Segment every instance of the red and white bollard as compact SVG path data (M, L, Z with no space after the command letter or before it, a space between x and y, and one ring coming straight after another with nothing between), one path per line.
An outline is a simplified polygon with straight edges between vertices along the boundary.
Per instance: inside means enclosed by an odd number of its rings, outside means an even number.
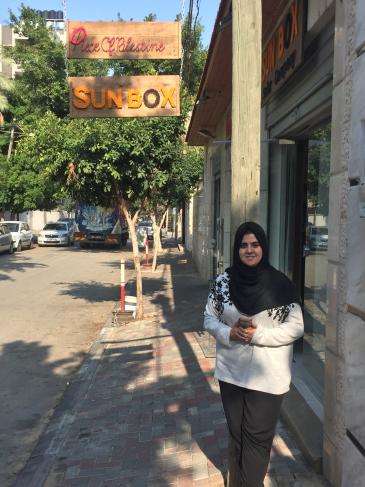
M121 273L120 292L120 310L121 312L125 312L125 265L125 260L123 259L121 259Z
M151 264L149 262L149 242L147 236L146 237L145 243L146 253L146 258L144 266L147 267L151 266Z

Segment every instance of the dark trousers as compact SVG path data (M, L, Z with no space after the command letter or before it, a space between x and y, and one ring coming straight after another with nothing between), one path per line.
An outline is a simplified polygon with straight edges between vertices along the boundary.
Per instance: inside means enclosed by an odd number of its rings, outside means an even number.
M276 395L248 389L224 382L219 380L221 397L230 435L235 447L236 459L240 473L242 487L262 487L268 466L272 444L284 394Z

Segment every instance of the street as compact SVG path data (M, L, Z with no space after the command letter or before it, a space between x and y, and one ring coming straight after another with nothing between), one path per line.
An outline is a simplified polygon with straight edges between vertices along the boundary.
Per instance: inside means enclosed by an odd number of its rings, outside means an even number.
M119 296L119 270L120 250L81 250L76 247L36 247L19 253L0 255L0 314L1 318L0 337L1 354L0 359L0 486L7 487L14 481L16 475L25 463L48 419L66 387L68 379L84 358Z

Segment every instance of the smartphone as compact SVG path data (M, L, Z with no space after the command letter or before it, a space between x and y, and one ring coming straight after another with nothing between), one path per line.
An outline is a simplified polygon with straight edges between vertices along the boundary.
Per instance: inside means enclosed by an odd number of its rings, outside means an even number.
M252 326L252 319L248 317L240 317L239 319L241 327L247 328L251 326Z

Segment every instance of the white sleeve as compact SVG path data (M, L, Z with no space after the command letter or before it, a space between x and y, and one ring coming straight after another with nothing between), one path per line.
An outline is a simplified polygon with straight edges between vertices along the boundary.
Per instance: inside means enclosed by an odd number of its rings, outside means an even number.
M225 346L230 346L230 335L231 327L225 324L219 319L219 315L217 307L218 300L217 293L216 281L209 295L204 314L204 328L213 336Z
M277 347L290 344L296 340L303 336L304 330L303 317L301 308L299 304L296 303L291 306L290 312L284 322L280 323L272 328L267 328L259 324L258 325L250 344L268 347Z

